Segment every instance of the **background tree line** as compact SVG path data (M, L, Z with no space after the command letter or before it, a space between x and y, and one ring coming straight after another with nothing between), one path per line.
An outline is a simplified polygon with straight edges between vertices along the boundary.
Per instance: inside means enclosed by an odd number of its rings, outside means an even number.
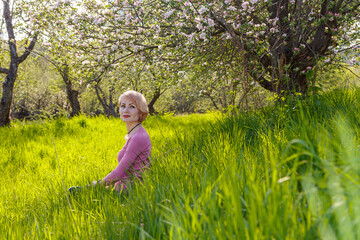
M336 0L311 1L288 0L212 1L127 1L97 1L93 0L81 1L58 0L54 1L18 1L2 0L0 72L5 78L1 92L0 125L9 125L9 116L17 117L48 116L63 114L75 115L79 113L117 115L116 102L119 94L127 89L133 89L144 93L148 100L151 113L162 112L203 112L209 110L224 110L228 111L266 106L272 99L283 98L290 95L304 96L317 91L321 86L341 83L339 75L332 78L328 76L331 71L339 72L341 68L353 73L354 79L359 75L355 67L359 62L359 2Z

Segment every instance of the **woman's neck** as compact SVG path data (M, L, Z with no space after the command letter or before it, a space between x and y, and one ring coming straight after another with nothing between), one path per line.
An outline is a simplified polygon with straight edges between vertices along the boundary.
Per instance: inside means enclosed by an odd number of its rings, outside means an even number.
M128 134L131 134L135 132L139 127L141 125L140 122L126 122L126 126Z

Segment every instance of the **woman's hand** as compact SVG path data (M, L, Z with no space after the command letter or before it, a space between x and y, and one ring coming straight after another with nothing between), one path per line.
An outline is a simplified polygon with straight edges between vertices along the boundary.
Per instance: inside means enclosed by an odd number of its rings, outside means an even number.
M92 184L95 188L95 186L102 183L102 180L94 180L92 183Z

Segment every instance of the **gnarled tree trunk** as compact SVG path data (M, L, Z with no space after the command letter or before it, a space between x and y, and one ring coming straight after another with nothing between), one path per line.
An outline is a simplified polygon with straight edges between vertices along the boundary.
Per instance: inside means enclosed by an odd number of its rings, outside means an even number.
M79 92L76 90L72 89L72 83L69 77L68 71L68 67L66 63L65 63L61 72L61 75L66 85L66 95L69 102L70 103L71 111L69 115L71 117L78 115L81 113L81 109L80 104L78 98Z
M154 95L152 99L148 105L149 110L149 114L152 115L156 114L155 113L154 105L155 103L161 95L162 94L160 90L160 88L157 88L155 91Z
M34 47L37 39L37 35L35 35L31 42L23 54L19 58L17 51L15 38L12 21L12 17L10 11L9 4L9 0L3 0L4 9L3 14L5 19L8 36L9 41L8 42L10 53L11 61L10 59L10 64L9 68L0 68L0 73L6 74L5 80L3 84L3 91L2 96L0 102L0 126L10 125L10 110L12 102L14 85L16 80L19 64L23 62L27 58Z
M318 56L324 55L332 44L332 35L331 31L325 31L326 28L332 29L338 28L338 23L336 20L332 21L326 20L322 21L317 27L311 30L314 36L311 41L310 34L305 31L304 27L298 26L298 35L294 35L288 21L286 20L289 13L285 3L281 0L274 0L269 9L272 19L279 18L279 32L272 35L269 40L270 50L270 54L262 57L259 62L272 79L266 79L262 76L251 75L261 86L268 90L276 93L280 95L292 94L297 93L306 94L309 88L311 80L306 73L312 71L317 61ZM331 5L331 1L327 0L322 2L320 15L325 16L327 11L333 11L333 13L337 13L341 10ZM303 48L295 52L294 46L298 46L303 41ZM282 40L281 35L287 36Z
M107 103L106 97L99 84L99 83L101 80L100 78L97 82L94 87L99 101L102 106L104 110L104 112L109 118L109 116L113 116L115 117L117 116L113 102L113 95L114 89L111 89L109 92L109 103Z
M3 93L0 104L0 126L10 125L10 110L12 101L13 91L14 84L17 76L17 64L12 64L14 65L11 70L12 72L7 75L3 84Z

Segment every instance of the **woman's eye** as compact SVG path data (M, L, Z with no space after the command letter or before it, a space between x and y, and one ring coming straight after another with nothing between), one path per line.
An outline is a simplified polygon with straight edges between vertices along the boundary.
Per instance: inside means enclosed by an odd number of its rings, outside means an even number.
M124 108L125 108L125 105L122 105L119 107Z
M135 106L130 106L130 108L135 108Z

